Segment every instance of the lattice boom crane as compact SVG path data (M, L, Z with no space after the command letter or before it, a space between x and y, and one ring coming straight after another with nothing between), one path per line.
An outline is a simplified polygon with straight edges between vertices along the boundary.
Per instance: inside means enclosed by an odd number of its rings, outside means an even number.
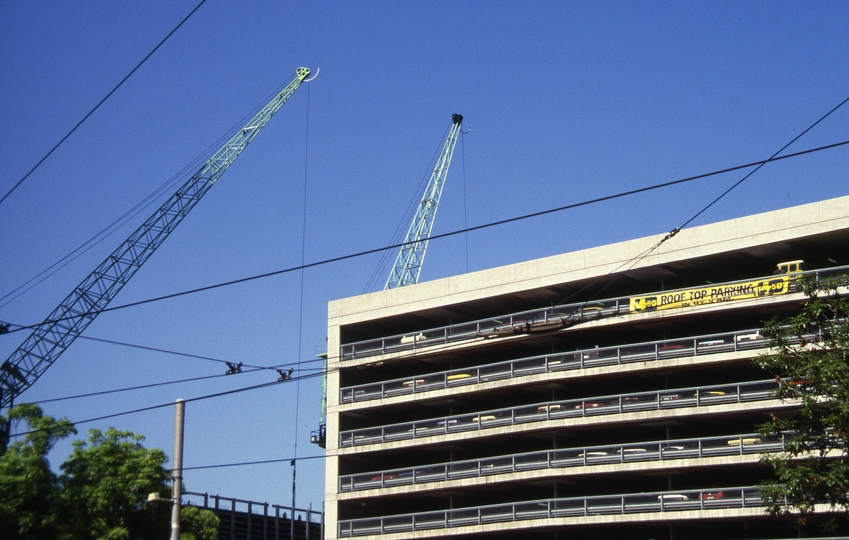
M417 210L384 289L391 289L417 283L423 262L441 196L461 127L463 116L455 113L452 117L452 126Z
M14 398L30 387L59 357L109 303L156 249L175 228L310 74L310 69L302 67L297 69L295 78L200 168L195 174L79 285L71 293L0 367L0 407L10 407Z

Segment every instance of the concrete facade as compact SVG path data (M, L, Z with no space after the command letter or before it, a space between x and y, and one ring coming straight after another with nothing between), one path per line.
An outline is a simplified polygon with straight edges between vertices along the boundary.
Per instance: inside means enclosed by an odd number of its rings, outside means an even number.
M791 313L804 298L793 289L792 277L772 276L778 262L800 260L819 272L849 264L849 196L684 230L638 259L667 235L658 235L331 302L329 306L328 349L326 500L326 537L425 538L446 536L555 538L610 537L662 538L776 538L788 535L786 523L765 517L754 486L767 472L757 465L760 452L780 450L782 441L755 436L755 427L773 412L794 407L771 398L774 382L750 361L768 349L758 330L764 320Z

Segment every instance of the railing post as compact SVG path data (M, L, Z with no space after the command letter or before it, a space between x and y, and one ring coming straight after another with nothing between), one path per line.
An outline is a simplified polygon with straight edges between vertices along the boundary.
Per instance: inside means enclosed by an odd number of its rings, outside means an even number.
M235 540L235 520L236 519L235 512L235 500L230 500L230 540Z
M275 540L279 540L279 512L280 508L278 505L274 505L274 530L275 528L274 537Z

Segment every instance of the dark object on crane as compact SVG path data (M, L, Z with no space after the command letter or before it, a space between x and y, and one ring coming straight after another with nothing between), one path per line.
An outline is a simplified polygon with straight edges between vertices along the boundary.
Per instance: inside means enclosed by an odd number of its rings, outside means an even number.
M417 283L423 262L439 203L461 127L463 116L459 114L452 114L452 127L435 166L431 177L390 274L384 289L392 289Z
M33 332L27 339L9 358L4 365L15 369L22 377L17 377L11 369L0 370L0 407L7 406L38 379L108 304L156 249L211 187L308 76L311 71L302 67L297 70L295 78L203 165L194 175L79 285L73 291Z
M293 372L294 372L294 368L290 368L287 373L282 370L278 369L276 370L279 374L280 375L278 379L278 381L280 381L291 380Z
M230 362L226 362L228 366L228 370L225 374L227 375L241 373L242 371L243 364L244 363L240 362L236 364Z
M311 432L310 442L317 445L322 448L326 448L326 424L319 424L319 429Z

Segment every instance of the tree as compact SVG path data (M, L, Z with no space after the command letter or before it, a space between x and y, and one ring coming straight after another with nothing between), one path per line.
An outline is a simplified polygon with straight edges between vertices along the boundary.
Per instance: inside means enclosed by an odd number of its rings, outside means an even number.
M775 354L760 357L755 361L777 378L779 399L797 401L799 409L787 414L772 415L770 422L759 428L764 435L784 433L786 448L783 454L763 455L761 462L772 467L776 478L761 483L759 487L768 505L768 511L774 515L798 512L802 524L810 517L817 505L825 505L831 511L849 512L849 448L846 443L849 432L849 327L849 300L846 295L849 276L836 276L815 281L807 279L798 281L798 286L809 297L798 314L781 321L773 320L764 328L776 350Z
M0 529L6 539L59 538L62 526L57 476L51 469L46 456L58 441L76 432L72 424L65 419L57 421L51 417L43 415L41 409L34 405L21 405L10 410L7 419L0 417L2 424L9 422L25 422L29 429L23 440L12 443L0 457Z
M58 475L52 471L46 456L57 441L77 432L67 419L57 421L43 413L36 405L19 405L9 411L8 420L0 417L0 429L7 422L25 421L29 428L22 440L12 443L0 459L0 536L13 540L81 540L87 538L101 540L167 538L170 524L171 505L146 504L148 493L158 492L170 498L169 472L164 466L168 458L161 450L145 448L142 443L144 436L111 428L104 431L90 430L88 441L76 440L71 455L60 468L62 474ZM218 518L211 511L186 508L183 522L187 532L183 540L214 540L217 535Z
M184 506L181 511L181 531L180 540L216 540L218 536L218 528L220 521L218 517L211 511L207 510L202 510L194 506Z
M72 527L77 538L110 539L167 537L168 521L169 509L163 505L151 505L146 503L149 492L170 493L168 471L163 467L168 458L161 449L146 449L142 444L144 436L111 428L104 432L94 429L89 431L89 442L75 441L73 453L61 467L63 474L60 479L63 499L76 520Z

